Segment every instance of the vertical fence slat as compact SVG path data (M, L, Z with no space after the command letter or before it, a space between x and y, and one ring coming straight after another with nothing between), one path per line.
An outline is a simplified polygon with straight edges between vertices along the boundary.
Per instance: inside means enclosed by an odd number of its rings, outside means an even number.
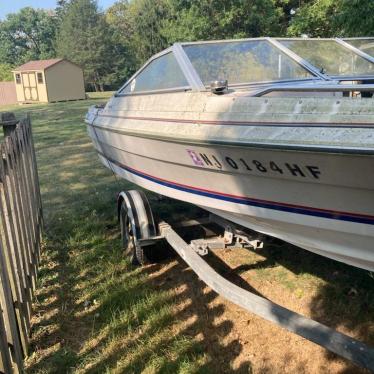
M27 297L29 314L29 319L31 316L32 284L30 275L29 260L28 256L27 245L23 228L23 220L22 203L20 197L18 184L15 175L15 166L11 158L11 154L9 147L12 143L6 141L10 138L6 138L4 146L5 151L4 156L5 183L4 184L6 195L8 196L10 204L10 213L13 218L15 233L15 240L17 243L18 252L20 256L22 265L22 277L24 278L25 292Z
M38 217L38 221L41 226L41 231L43 227L43 211L41 195L40 190L40 186L38 173L34 142L32 134L32 125L31 120L29 114L26 119L27 123L27 128L28 138L30 145L30 152L32 159L32 170L34 177L34 184L36 189L37 195Z
M20 228L22 232L25 247L26 251L28 275L32 286L31 291L31 298L36 286L36 264L32 252L32 242L29 219L29 205L27 200L27 196L25 184L25 177L22 170L22 152L18 135L19 127L11 136L6 139L6 144L8 148L11 161L12 161L14 171L13 175L18 203L18 207L20 214Z
M20 293L22 296L22 300L27 311L29 308L28 304L29 300L29 296L27 292L27 283L24 269L25 269L23 253L14 212L12 209L12 198L11 187L9 177L6 172L7 166L8 168L6 153L1 146L1 151L3 156L0 163L0 175L2 180L3 190L3 195L4 199L0 201L1 202L0 206L1 212L5 227L4 231L5 239L9 239L9 247L12 252L14 259L13 263L17 271L17 283L19 287Z
M32 133L32 126L31 121L29 115L24 122L27 124L25 133L25 137L27 140L29 158L28 156L29 163L29 167L30 173L32 177L32 184L34 192L34 200L36 208L35 215L36 226L35 228L37 232L37 253L39 258L40 254L41 242L41 235L43 228L43 214L42 203L37 166L35 151Z
M19 338L19 331L14 308L14 304L9 280L7 272L7 268L3 250L1 240L0 242L0 284L2 292L0 294L0 302L2 314L5 318L4 319L5 331L7 336L8 346L9 346L8 350L10 350L12 354L11 357L18 372L22 366L23 359L22 356L22 350Z
M10 373L12 370L12 359L9 348L8 344L8 340L5 329L5 324L3 312L2 308L0 303L0 373ZM1 291L0 291L1 294L3 292Z
M37 269L39 260L35 248L36 241L35 230L36 224L34 216L32 211L35 211L34 202L34 197L31 185L31 177L28 166L27 157L29 156L27 147L26 147L24 135L25 131L18 129L18 142L20 153L20 159L21 177L23 181L25 197L25 204L27 207L27 222L29 237L31 257L32 261L34 265L34 269L35 277L37 277ZM22 126L26 126L26 124L22 123Z
M40 226L40 233L42 233L43 227L43 209L41 196L39 178L38 174L36 157L35 150L34 142L32 134L32 126L30 117L28 115L27 120L28 124L27 129L28 133L28 137L30 144L30 148L32 160L32 170L34 177L34 182L36 190L37 195L38 217L38 222Z
M32 254L34 258L36 266L40 265L39 264L39 256L38 249L40 242L38 235L37 210L36 200L37 198L34 180L31 170L32 170L32 164L30 164L32 158L26 134L27 129L25 128L26 131L20 131L20 144L22 151L22 155L23 161L22 163L26 189L27 193L27 198L29 207L30 228L32 239ZM27 126L27 122L23 122L22 126Z
M29 116L18 123L12 113L0 113L0 123L3 127L5 137L0 147L0 310L0 373L17 373L23 371L23 359L27 354L28 339L30 334L31 303L36 284L37 270L39 262L43 222L41 198L34 145L32 137L31 122Z
M26 284L24 283L23 270L20 256L15 238L14 224L7 195L4 190L4 186L3 182L5 178L3 163L3 159L1 156L0 165L0 212L1 222L2 235L3 243L4 255L6 259L13 297L14 298L16 313L23 348L27 345L27 340L29 327L29 322L27 317L29 313L27 302L26 289ZM3 154L3 147L1 144L0 149L1 154Z
M16 195L18 203L17 207L19 211L20 217L20 227L23 237L24 244L27 261L28 274L32 285L32 290L34 290L34 279L32 259L30 245L30 241L28 229L28 217L26 197L23 178L21 170L21 152L19 146L19 140L15 131L11 136L6 139L6 143L9 153L10 159L12 163L13 169L13 174L14 186L16 191Z

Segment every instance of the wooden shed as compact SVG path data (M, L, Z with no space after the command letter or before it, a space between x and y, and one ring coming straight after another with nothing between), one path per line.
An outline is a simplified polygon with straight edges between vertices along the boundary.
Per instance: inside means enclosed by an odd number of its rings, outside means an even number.
M52 102L70 100L77 100L85 98L85 93L83 71L79 66L65 59L51 59L45 60L30 61L20 66L13 70L14 77L18 102L22 103L37 102Z

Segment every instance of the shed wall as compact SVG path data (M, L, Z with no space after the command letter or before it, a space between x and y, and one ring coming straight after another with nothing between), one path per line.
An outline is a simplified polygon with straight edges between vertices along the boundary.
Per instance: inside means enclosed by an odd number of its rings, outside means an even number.
M49 102L67 100L76 100L85 98L85 94L83 72L81 68L67 61L62 61L45 70L45 80L47 87L48 96Z
M44 72L42 71L21 71L14 74L14 78L18 102L48 102L48 98ZM33 99L25 97L25 90L30 89L30 85L37 87L32 89L32 91L36 89L37 97ZM41 73L43 77L43 83L39 83L37 77L37 73ZM21 79L21 83L17 85L15 74L20 74Z

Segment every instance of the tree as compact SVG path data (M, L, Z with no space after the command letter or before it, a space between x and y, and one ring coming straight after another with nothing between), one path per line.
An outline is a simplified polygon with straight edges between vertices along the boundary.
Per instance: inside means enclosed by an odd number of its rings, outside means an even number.
M336 25L337 33L342 36L372 36L374 31L374 2L371 0L339 0L336 14Z
M137 67L136 54L134 50L136 46L132 45L133 25L129 15L129 4L127 0L120 0L107 10L106 15L106 20L110 28L112 37L112 44L114 45L116 58L113 62L114 65L112 73L107 76L112 85L117 87L120 85L135 72Z
M170 0L169 5L171 8L171 19L164 21L162 33L168 41L170 43L177 41L184 41L254 37L269 35L277 35L280 31L279 21L280 17L280 11L273 0L192 0L190 1Z
M279 21L280 23L281 34L284 35L287 31L287 29L295 13L297 13L299 8L305 5L305 4L313 2L315 0L276 0L276 6L279 8L281 16Z
M292 36L299 36L303 34L306 34L311 37L329 37L334 36L336 25L336 14L338 1L332 0L318 0L311 3L307 3L296 11L295 17L291 21L288 30L288 34Z
M57 21L60 23L64 16L69 3L69 0L57 0L56 3L56 7L55 9Z
M12 67L10 64L5 63L1 63L0 66L0 82L5 81L11 81L13 80Z
M295 16L291 21L288 30L288 34L294 36L298 36L302 34L307 34L312 37L355 36L368 36L372 35L374 28L374 18L370 16L374 11L374 2L371 0L314 0L314 1L306 3L297 10Z
M107 21L111 27L113 35L115 35L116 41L120 43L126 56L123 66L123 72L127 71L128 75L133 72L138 68L150 57L168 46L167 42L161 31L164 19L169 17L169 8L166 0L134 0L130 1L124 0L120 0L107 10L106 17Z
M168 43L161 31L163 24L163 20L169 18L169 8L166 0L134 0L129 3L127 15L128 14L129 19L128 23L130 33L129 38L129 42L135 54L137 65L144 63L149 57L167 47Z
M106 84L111 84L106 79L107 75L113 72L113 62L116 58L108 25L103 14L99 12L96 1L92 0L73 0L68 4L61 22L56 43L58 55L68 59L76 63L84 69L86 83L92 85L96 91L103 90Z
M56 26L54 20L54 14L43 10L27 7L22 9L17 13L7 15L6 19L0 23L0 61L14 65L19 65L29 60L49 58L54 56L55 52L53 43L56 32Z

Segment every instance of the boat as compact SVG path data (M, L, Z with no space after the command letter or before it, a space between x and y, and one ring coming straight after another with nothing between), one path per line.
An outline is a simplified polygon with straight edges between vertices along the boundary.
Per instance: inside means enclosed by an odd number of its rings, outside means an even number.
M265 38L177 43L150 58L110 99L104 107L91 106L86 116L87 129L101 161L116 174L141 187L159 194L194 204L225 219L251 229L280 239L317 254L363 269L374 271L374 84L374 57L363 50L349 39Z

